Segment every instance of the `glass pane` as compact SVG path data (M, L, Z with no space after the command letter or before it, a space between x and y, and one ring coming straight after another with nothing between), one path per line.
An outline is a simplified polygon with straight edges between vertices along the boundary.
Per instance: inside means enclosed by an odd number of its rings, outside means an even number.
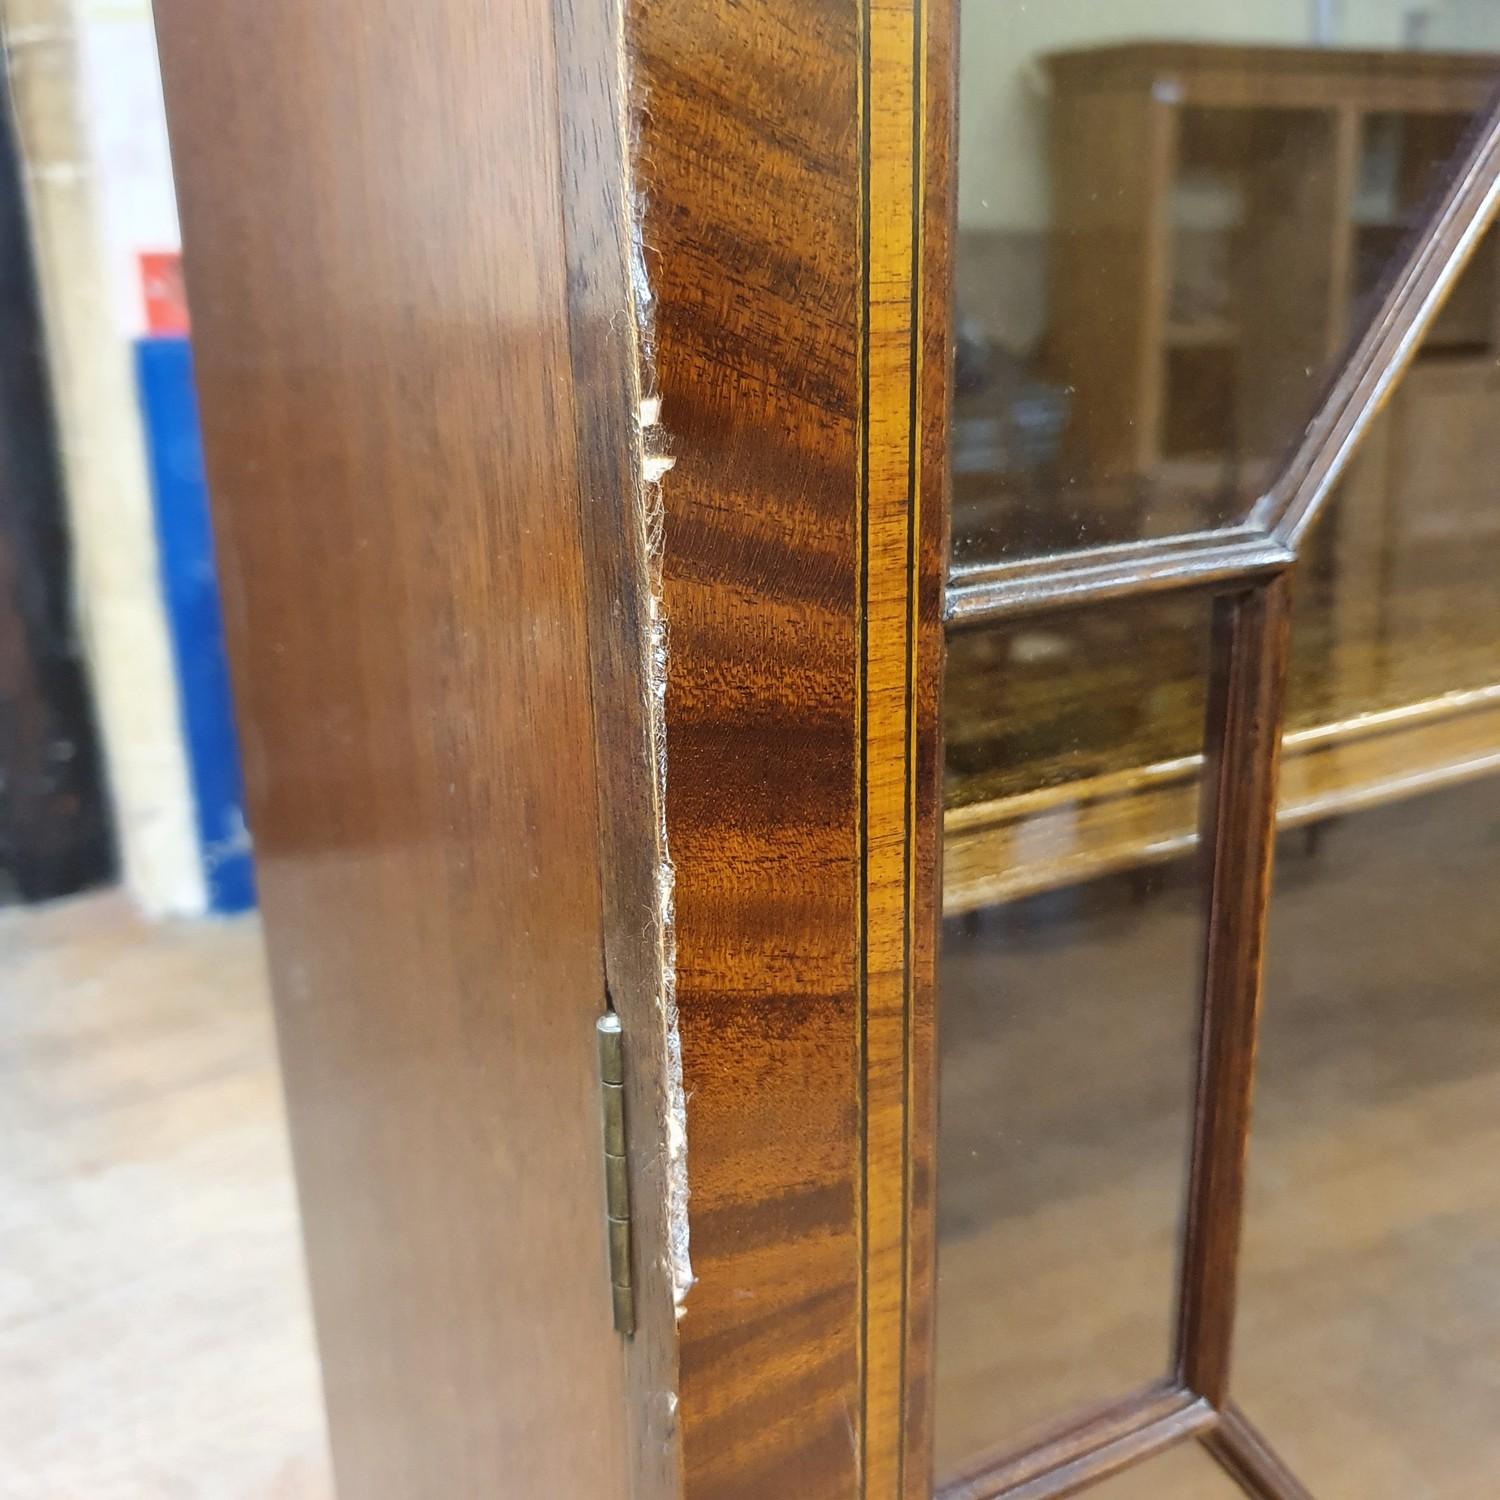
M1495 434L1500 418L1500 365L1494 356L1444 341L1463 309L1451 303L1445 322L1433 332L1380 415L1338 496L1307 541L1300 571L1288 715L1296 746L1313 747L1317 728L1375 713L1430 720L1432 749L1465 760L1475 749L1472 731L1486 717L1486 694L1500 683L1500 510L1494 483ZM1429 767L1431 757L1413 734L1402 758L1404 775ZM1435 732L1447 724L1451 748L1444 752ZM1480 255L1493 258L1497 242L1492 234Z
M1006 628L959 633L948 642L945 699L945 906L951 912L1030 893L1181 853L1191 846L1197 827L1198 754L1202 741L1208 610L1202 599L1172 597L1141 604L1060 614Z
M1243 1491L1197 1442L1188 1442L1102 1481L1084 1492L1093 1500L1242 1500Z
M940 1011L939 1233L936 1439L939 1475L952 1475L985 1455L1022 1446L1051 1423L1160 1379L1169 1368L1177 1252L1190 1124L1202 902L1191 852L1197 809L1208 613L1204 601L1170 600L955 637L948 662L948 799ZM1147 677L1154 656L1172 661L1178 688L1155 695ZM1125 663L1147 663L1135 682L1119 671ZM1155 757L1149 765L1130 759L1141 745Z
M1084 0L967 0L961 19L956 391L953 437L954 559L959 567L1220 526L1243 517L1315 406L1343 349L1385 290L1470 124L1499 75L1500 7L1478 0L1422 5L1384 1L1134 0L1130 5ZM1478 256L1443 320L1436 342L1478 358L1497 347L1494 245Z
M1235 1372L1235 1397L1319 1500L1460 1500L1493 1493L1500 1468L1500 1172L1500 781L1490 775L1434 795L1391 804L1283 839L1272 916Z

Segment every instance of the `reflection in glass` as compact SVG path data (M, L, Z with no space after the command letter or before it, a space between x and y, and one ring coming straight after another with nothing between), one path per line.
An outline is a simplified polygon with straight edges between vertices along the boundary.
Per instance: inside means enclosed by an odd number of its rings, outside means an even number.
M1500 780L1484 776L1463 787L1386 806L1283 840L1272 911L1235 1370L1235 1397L1319 1500L1461 1500L1494 1493L1500 1466L1500 1386L1495 1355L1500 1343L1500 923Z
M941 959L936 1451L939 1476L952 1476L981 1455L1020 1446L1058 1420L1135 1391L1165 1376L1170 1362L1176 1258L1189 1142L1200 902L1192 868L1171 865L1049 892L947 921Z
M1451 695L1493 689L1500 680L1500 511L1494 484L1494 437L1500 421L1500 364L1494 354L1428 344L1421 358L1408 370L1372 429L1342 489L1306 542L1300 571L1288 710L1289 727L1305 740L1320 726L1348 724L1358 716L1397 710L1458 722L1467 712ZM1469 707L1482 715L1486 705L1476 699Z
M954 806L1061 785L1193 753L1201 740L1207 608L1201 599L1170 596L1145 604L1053 614L1003 629L973 630L954 635L949 642L945 733L948 804Z
M1090 1500L1243 1500L1243 1491L1197 1442L1189 1442L1090 1487L1086 1493Z
M1196 837L1209 611L1203 598L1171 596L1144 603L1052 615L1006 628L963 632L950 638L946 671L944 900L950 914L1186 853Z
M1500 29L1500 6L1469 2L1435 7L1343 0L1331 36L1318 23L1327 6L1234 0L1211 7L1179 0L1102 5L1096 0L969 0L962 10L955 408L953 438L954 560L960 566L1221 526L1243 517L1312 412L1341 350L1379 302L1471 122L1500 73ZM1495 349L1497 290L1493 239L1467 272L1428 348L1437 355L1479 359Z
M939 1475L951 1475L998 1451L1024 1445L1046 1426L1160 1380L1169 1369L1176 1260L1189 1144L1198 967L1202 940L1201 892L1191 854L1197 817L1209 611L1205 600L1168 598L959 635L949 642L944 934L940 973L939 1231L936 1443ZM1163 661L1173 663L1162 692L1152 682Z
M1237 1369L1238 1395L1322 1497L1486 1494L1500 1454L1484 1450L1500 1396L1477 1351L1499 1347L1500 1200L1441 1169L1445 1140L1470 1183L1500 1144L1477 1102L1500 1097L1500 1042L1485 1040L1496 997L1500 803L1482 773L1500 771L1500 518L1490 473L1500 413L1500 236L1484 239L1307 545L1299 571L1281 816L1289 833L1273 928L1248 1324ZM1355 336L1385 298L1500 71L1500 5L1467 0L1420 6L1361 0L1319 4L969 0L962 17L953 543L957 569L1235 524L1271 480ZM1080 609L952 637L947 666L939 1176L937 1444L941 1476L1159 1377L1166 1371L1184 1171L1201 920L1194 871L1207 617L1201 600ZM1166 1461L1098 1488L1107 1498L1215 1494L1216 1470L1170 1480ZM1418 1398L1402 1375L1409 1346L1424 1337ZM1464 1345L1456 1297L1487 1298ZM1470 1385L1446 1415L1442 1366ZM1398 802L1462 780L1469 789Z

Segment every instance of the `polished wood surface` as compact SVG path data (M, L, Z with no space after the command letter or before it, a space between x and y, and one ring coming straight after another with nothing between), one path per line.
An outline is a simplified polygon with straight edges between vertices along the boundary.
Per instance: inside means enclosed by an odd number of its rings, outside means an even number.
M167 3L156 9L184 235L206 449L284 1069L339 1489L346 1500L471 1494L622 1496L639 1446L628 1433L621 1345L610 1320L593 1029L605 1000L599 804L586 620L581 467L572 437L575 397L556 19L540 0L485 11L462 5Z
M918 62L921 219L916 254L919 341L914 435L917 443L916 597L912 743L908 769L914 778L909 846L910 910L909 1088L905 1143L907 1183L906 1270L902 1426L906 1462L900 1493L907 1500L927 1500L932 1482L933 1456L938 1058L937 1043L938 965L943 872L942 781L944 770L941 736L946 647L943 623L951 522L951 474L947 459L952 407L953 302L950 277L956 221L957 157L956 3L951 0L922 0L919 10L923 51Z
M509 1455L507 1481L536 1493L614 1493L628 1424L639 1487L674 1484L678 1434L690 1494L892 1494L926 1482L920 1418L907 1438L907 1349L928 1262L907 1243L908 1214L932 1195L912 1124L930 1116L930 1003L934 944L946 318L922 297L916 257L924 214L949 215L942 179L926 204L920 108L946 123L946 84L922 95L923 24L916 7L710 9L685 3L624 8L625 74L611 66L609 11L525 10L515 37L444 6L423 16L416 50L392 17L363 18L353 69L320 68L339 18L165 10L162 21L213 475L227 569L291 1093L340 1472L355 1494L483 1489L510 1431L589 1433L574 1451ZM576 1019L611 999L650 1045L670 1018L665 962L673 952L686 1095L692 1284L681 1307L679 1384L666 1293L624 1359L585 1314L596 1294L597 1167ZM558 1312L523 1329L556 1340L542 1380L497 1336L513 1307L542 1303L543 1260ZM658 836L649 650L665 620L665 852ZM523 1052L530 1025L547 1051L501 1099L479 1089L502 1040ZM277 84L256 110L226 80L227 56ZM671 1112L666 1067L633 1087L632 1114ZM455 1366L488 1400L419 1405ZM289 157L274 226L246 192ZM528 1174L482 1180L497 1137ZM513 945L503 1014L480 984ZM430 1307L417 1294L454 1255L464 1267ZM636 1168L671 1230L660 1161ZM675 872L675 925L661 922L662 852ZM313 1088L325 1069L350 1079L334 1110ZM357 1327L375 1285L406 1289ZM416 1190L427 1210L374 1238ZM660 475L661 551L650 532ZM524 164L497 182L482 163ZM524 622L546 620L541 653Z
M983 564L956 563L951 570L945 613L954 630L974 629L1022 616L1035 616L1115 600L1206 589L1275 575L1294 562L1295 553L1261 529L1244 525L1141 542L1083 548L1064 556Z
M688 1493L700 1496L891 1496L926 1484L922 1425L907 1426L909 1333L926 1315L907 1298L929 1261L905 1233L912 1207L931 1201L924 1160L909 1151L913 1122L930 1118L930 1005L936 894L936 701L940 635L944 319L924 326L917 261L923 209L922 12L915 4L707 7L678 0L627 6L634 173L649 299L650 387L661 400L664 609L668 627L666 839L676 875L677 984L687 1101L694 1283L681 1326L681 1416ZM946 217L948 195L938 174L930 213Z
M1312 1496L1237 1408L1230 1408L1211 1434L1205 1438L1205 1443L1227 1472L1238 1481L1243 1492L1259 1500L1312 1500Z
M163 0L162 23L204 406L339 1477L351 1495L540 1494L922 1496L927 1482L932 1006L943 464L948 355L945 243L951 17L917 5L626 0L622 14L528 1L502 20L457 6L257 12ZM1166 1411L1071 1440L1018 1493L1059 1495L1219 1421L1267 842L1287 540L1264 529L1197 558L1238 623L1220 643L1209 782L1217 788L1207 1048L1184 1358ZM1364 364L1335 396L1278 518L1289 526L1323 495L1389 384L1380 378L1428 324L1491 204L1478 156L1435 241L1416 255ZM648 1202L644 1327L623 1350L607 1319L591 1022L609 995L633 1032L632 1118L649 1122L631 1181ZM668 1165L674 976L687 1110L687 1214L695 1278L674 1318L665 1253L674 1211ZM1171 579L1182 552L1108 562L1081 592ZM1201 716L1196 676L1165 677L1164 745ZM1003 765L988 798L1037 791L1025 756ZM1034 602L1078 588L1056 567L1007 598ZM1120 750L1059 752L1055 784Z
M631 1484L633 1497L676 1496L682 1489L676 1303L690 1277L683 1107L674 1000L670 876L663 831L662 776L663 623L655 606L660 576L659 498L647 475L661 435L648 423L640 356L643 313L630 282L630 204L618 36L622 18L618 0L593 0L557 10L560 135L574 432L577 447L596 768L602 791L599 855L605 978L610 1003L621 1018L626 1067L635 1334L625 1346L626 1396L632 1411Z
M860 293L858 17L854 7L769 0L727 8L647 0L626 6L636 193L650 294L652 373L671 470L663 477L663 604L669 632L666 810L668 851L676 872L677 987L685 1083L694 1282L681 1325L681 1421L687 1494L713 1500L774 1494L847 1495L857 1491L861 1437L859 1177L857 720L860 397L856 314Z
M917 569L924 494L921 478L920 359L924 307L919 281L925 176L922 160L922 14L918 5L869 5L863 13L865 156L863 189L864 324L861 341L863 400L860 647L861 1011L862 1164L861 1177L863 1426L860 1480L865 1495L899 1495L908 1469L906 1454L908 1239L912 1213L908 1115L913 1073L912 1038L914 933L908 913L913 897L911 842L916 810L916 680L919 638ZM928 620L929 642L941 641L941 627Z
M1204 1400L1170 1385L1163 1385L1076 1421L1015 1458L977 1466L971 1473L942 1483L937 1491L942 1500L990 1500L1001 1495L1026 1500L1057 1500L1087 1490L1106 1477L1127 1471L1213 1426L1216 1415Z
M1205 915L1197 1093L1183 1247L1175 1375L1217 1412L1225 1405L1229 1377L1268 906L1276 829L1276 811L1291 619L1291 579L1284 578L1259 590L1215 601L1213 656L1205 730L1203 820L1200 838Z

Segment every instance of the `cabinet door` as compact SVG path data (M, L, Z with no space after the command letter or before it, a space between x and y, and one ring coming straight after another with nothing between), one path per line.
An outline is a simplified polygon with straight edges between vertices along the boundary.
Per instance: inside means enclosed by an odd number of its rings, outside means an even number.
M932 1484L942 1497L1246 1493L1262 1497L1467 1496L1500 1458L1482 1408L1499 1228L1483 1163L1499 1119L1490 1054L1500 1034L1493 927L1500 674L1496 530L1480 483L1497 417L1494 201L1500 122L1486 104L1500 65L1483 22L1454 23L1453 53L1409 50L1370 6L1342 6L1340 45L1312 48L1311 18L1231 5L1201 43L1173 42L1173 6L1136 7L1130 29L1093 7L961 4L952 511L944 713L943 913L934 1044L938 1082ZM1194 1437L1219 1461L1219 1485L1180 1456Z
M1134 37L1092 0L971 0L930 0L529 0L507 7L160 0L210 473L336 1461L346 1498L483 1494L827 1500L991 1496L1339 1493L1337 1444L1472 1491L1485 1446L1370 1370L1381 1331L1419 1326L1402 1286L1422 1284L1442 1352L1412 1369L1464 1371L1458 1283L1484 1292L1486 1096L1460 1060L1489 1056L1474 900L1493 878L1484 776L1500 762L1490 529L1475 520L1496 336L1494 58L1402 51L1385 6L1345 4L1343 48L1309 48L1302 7L1220 6L1213 42L1170 42L1203 7L1134 6ZM607 1220L594 1024L608 1008L623 1028L630 1236ZM1249 1130L1277 830L1286 999L1267 996L1268 1131ZM1418 886L1384 922L1367 887ZM1373 968L1409 983L1359 1007ZM636 1317L611 1317L627 1267ZM1435 1009L1410 954L1427 943Z

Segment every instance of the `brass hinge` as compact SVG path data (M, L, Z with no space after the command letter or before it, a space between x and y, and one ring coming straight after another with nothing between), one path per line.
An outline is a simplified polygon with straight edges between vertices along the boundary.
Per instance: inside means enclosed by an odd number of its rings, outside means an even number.
M619 1333L629 1336L634 1332L635 1317L631 1257L631 1217L628 1177L624 1091L624 1054L621 1024L618 1015L609 1011L597 1021L602 1112L607 1224L614 1324Z

